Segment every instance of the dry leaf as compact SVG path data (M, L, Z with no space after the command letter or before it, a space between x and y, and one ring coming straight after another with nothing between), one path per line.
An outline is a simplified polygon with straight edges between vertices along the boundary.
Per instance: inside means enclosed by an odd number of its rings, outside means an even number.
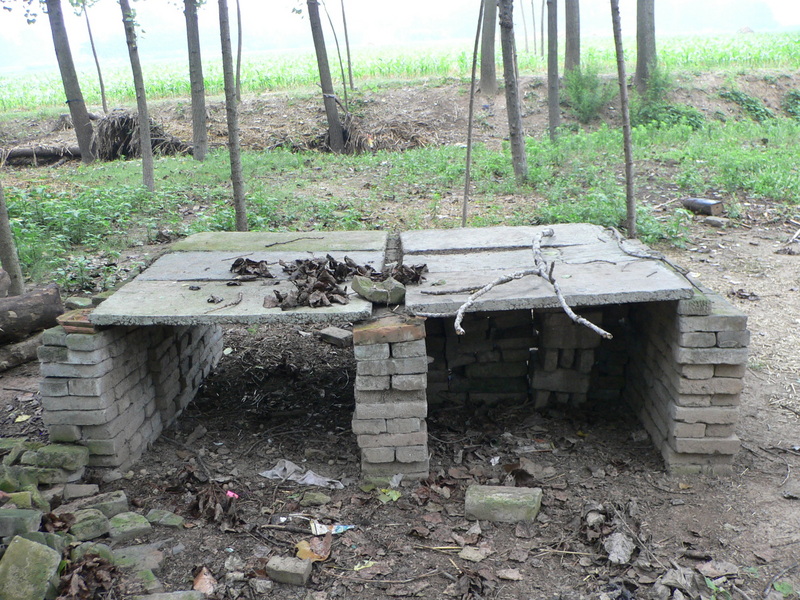
M314 561L314 562L327 560L330 555L332 540L332 536L330 532L321 538L316 537L298 542L296 545L297 552L296 553L297 558Z
M203 566L195 576L193 584L193 590L208 595L214 594L217 586L217 582L207 567Z

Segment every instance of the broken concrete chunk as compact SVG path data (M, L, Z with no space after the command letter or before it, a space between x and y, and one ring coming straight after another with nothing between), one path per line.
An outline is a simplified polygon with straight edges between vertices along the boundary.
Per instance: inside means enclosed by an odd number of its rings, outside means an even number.
M467 490L465 500L465 513L468 519L486 520L494 522L531 522L536 519L541 505L542 493L541 488L523 488L500 486L471 485Z
M61 559L60 553L44 545L16 536L9 545L0 563L0 598L7 600L40 600L46 597L54 597L58 580L58 569Z
M351 286L354 291L364 298L376 304L401 304L405 298L405 286L391 277L382 282L376 282L366 277L356 275L353 279Z
M338 347L348 347L352 346L352 341L353 337L352 332L338 327L330 326L317 332L317 334L321 340Z
M283 557L273 556L266 565L266 572L271 579L277 582L300 586L305 586L309 580L312 570L313 563L308 560L304 560L292 557Z
M69 532L73 535L80 541L90 540L104 535L109 532L109 520L102 512L96 509L83 509L72 513L76 520L70 528Z

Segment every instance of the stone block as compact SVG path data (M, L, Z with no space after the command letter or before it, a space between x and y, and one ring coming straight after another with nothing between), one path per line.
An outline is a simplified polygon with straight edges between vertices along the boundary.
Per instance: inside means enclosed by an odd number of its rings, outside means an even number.
M335 346L343 348L352 346L352 341L353 337L352 332L338 327L330 326L316 332L320 339Z
M49 547L20 537L15 537L9 545L0 561L0 597L4 600L37 600L55 597L58 580L58 570L61 560L61 554Z
M424 339L425 335L425 319L421 317L414 317L394 314L362 322L356 325L353 332L353 341L355 345L362 345L405 342Z
M424 398L423 401L374 404L356 403L354 414L354 419L384 419L407 418L418 418L422 419L426 417L428 411L427 402Z
M79 426L73 425L54 424L47 427L50 439L53 442L63 442L67 443L72 442L76 442L81 440L81 430Z
M745 348L735 349L713 348L702 349L692 348L683 348L677 347L672 350L674 360L680 364L726 364L735 365L746 363L749 351ZM696 317L699 318L707 318L705 317Z
M725 424L735 424L738 419L738 410L733 407L718 407L696 408L671 405L669 408L669 415L672 419L686 423Z
M717 346L721 348L745 348L749 346L751 336L750 331L746 330L741 331L721 331L716 333Z
M722 364L714 366L714 375L718 377L735 377L741 378L745 376L747 368L746 364L742 363L743 364Z
M427 355L426 340L422 339L412 341L395 343L391 345L391 355L395 358L405 358L422 357Z
M399 447L404 446L427 445L427 431L424 430L419 432L403 434L391 434L361 435L357 436L357 441L360 448Z
M403 463L414 463L428 460L428 450L427 445L419 445L415 446L396 447L396 457L398 462Z
M60 397L68 395L70 393L68 383L71 380L64 378L54 378L45 378L40 381L39 387L40 395L48 397Z
M312 572L312 562L308 560L303 560L293 557L288 557L272 556L266 566L266 571L269 577L274 581L287 584L299 586L306 586Z
M393 462L395 459L395 447L378 447L376 448L362 448L361 455L362 462L375 463L384 463Z
M422 420L419 418L395 418L386 420L385 425L385 431L388 433L414 433L422 430Z
M467 489L465 497L465 514L468 519L483 520L494 522L533 522L537 517L541 504L542 492L540 488L470 485Z
M71 471L76 471L86 466L89 454L89 450L85 446L58 444L49 444L37 450L25 452L22 456L20 462L26 465L30 465L47 468L59 468Z
M52 346L66 346L66 342L67 334L61 325L46 330L42 333L41 342L43 345Z
M687 379L695 379L700 380L705 379L709 379L715 375L715 370L714 365L707 365L709 364L701 365L687 364L685 365L678 365L679 373L681 376Z
M146 517L133 512L124 512L117 514L109 519L109 535L112 541L117 543L131 540L149 534L152 530L152 526Z
M677 342L679 346L689 348L707 348L717 346L717 334L713 332L687 332L679 334Z
M400 374L418 374L427 372L428 364L426 355L421 357L407 358L398 358L378 360L361 360L357 361L357 375L370 376L380 376Z
M362 345L354 347L354 355L357 360L381 360L390 358L390 345L387 343L379 343L381 344Z
M65 501L69 501L81 498L89 497L97 495L99 492L99 486L95 484L82 484L70 483L65 485L62 494L62 496Z
M706 295L699 291L695 291L695 295L691 298L687 299L682 299L677 302L677 307L676 311L678 315L689 316L703 316L711 314L712 308L712 302Z
M391 387L391 380L390 376L375 376L357 375L355 379L355 388L356 392L361 391L372 391L389 390Z
M62 505L54 511L58 514L69 512L73 512L84 509L94 509L99 511L108 518L110 518L118 514L128 511L128 500L126 495L123 490L118 490L79 500Z
M109 520L103 513L96 509L90 508L74 511L75 521L68 531L80 541L95 539L109 532Z
M378 434L387 432L387 421L383 418L376 419L352 419L352 427L353 433L357 435L366 434Z
M427 387L427 378L426 374L422 373L420 374L400 374L391 376L391 388L402 391L423 390Z
M703 454L707 455L722 454L731 455L736 454L741 446L739 438L733 434L727 437L684 438L676 438L670 440L670 444L676 452L683 454Z
M0 511L0 537L7 537L25 533L38 531L41 524L42 512L37 510L24 509L18 508L14 509L8 508Z

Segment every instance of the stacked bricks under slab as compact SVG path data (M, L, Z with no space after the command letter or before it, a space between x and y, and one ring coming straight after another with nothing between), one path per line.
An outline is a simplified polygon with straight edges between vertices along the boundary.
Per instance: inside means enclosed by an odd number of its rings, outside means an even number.
M462 322L464 335L456 335L453 318L428 320L428 353L433 359L430 365L428 395L429 403L439 403L443 401L478 404L492 404L504 401L525 401L529 398L528 367L530 351L537 344L531 310L467 313Z
M628 401L636 407L640 418L671 471L683 473L709 472L724 473L730 470L733 458L741 445L735 432L748 352L750 334L746 327L748 318L720 296L709 291L698 291L692 299L639 305L631 309L631 320L636 332L626 393Z
M45 331L38 351L42 378L40 385L44 420L52 441L77 443L89 447L89 466L126 469L140 457L142 453L177 416L195 394L202 380L218 362L222 349L222 332L218 326L171 327L163 326L113 327L90 334L66 333L61 326Z
M597 333L571 320L561 309L545 312L537 312L535 316L536 326L539 332L537 349L530 363L530 379L536 408L542 408L550 405L569 406L578 406L586 403L590 387L591 375L595 361L595 350L603 339ZM583 312L581 316L602 327L603 312L599 311Z
M425 335L425 319L398 315L390 315L357 324L353 329L354 354L356 359L355 408L352 424L361 452L362 474L367 478L385 478L402 473L407 479L418 478L423 479L429 476L429 460L426 419L428 408L426 394L428 362Z
M607 408L616 404L623 408L623 393L626 383L627 364L629 360L628 343L629 328L627 324L629 320L629 305L625 304L618 305L606 305L602 307L603 318L601 327L613 335L611 340L602 338L599 345L594 349L594 366L591 373L588 397L588 403L594 407L603 406Z

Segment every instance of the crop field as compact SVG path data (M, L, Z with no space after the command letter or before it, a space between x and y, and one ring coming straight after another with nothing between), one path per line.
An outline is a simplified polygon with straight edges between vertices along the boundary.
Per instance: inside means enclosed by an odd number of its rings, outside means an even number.
M758 34L705 37L667 37L659 39L659 59L667 71L736 71L766 68L796 68L800 63L800 36L796 33ZM406 48L389 48L381 50L355 51L352 58L353 76L363 85L373 81L376 85L389 80L430 80L468 77L471 67L471 46L410 50ZM316 61L313 52L304 53L271 53L243 59L241 81L245 94L315 86L317 78ZM11 111L30 111L63 105L63 90L56 69L46 74L0 77L0 113ZM190 96L187 64L144 65L148 97L152 99ZM104 73L106 89L112 105L131 104L136 100L128 67L120 67ZM582 49L584 61L595 64L602 73L615 73L616 66L612 40L590 38L584 40ZM211 96L224 93L221 64L215 61L205 61L206 92ZM100 104L100 92L95 71L80 73L83 93L88 104ZM520 74L545 74L546 62L539 55L519 52ZM341 83L339 67L335 59L335 48L328 48L335 83ZM630 66L635 64L635 40L629 39L625 42Z

